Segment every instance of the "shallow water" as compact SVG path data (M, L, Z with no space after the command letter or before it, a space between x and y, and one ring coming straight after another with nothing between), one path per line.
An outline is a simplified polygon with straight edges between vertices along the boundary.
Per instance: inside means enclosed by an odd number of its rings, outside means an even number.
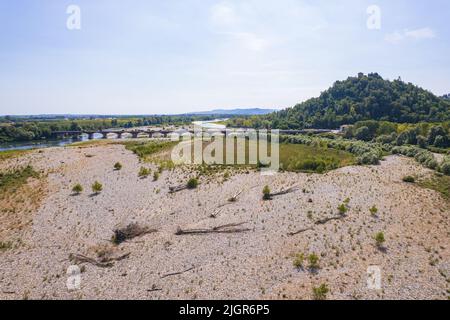
M78 138L66 138L54 140L42 140L36 141L18 142L4 143L0 143L0 151L17 150L26 150L42 148L58 147L74 143L88 140L88 135L84 135ZM94 135L94 139L98 139L102 137L102 135L98 134Z

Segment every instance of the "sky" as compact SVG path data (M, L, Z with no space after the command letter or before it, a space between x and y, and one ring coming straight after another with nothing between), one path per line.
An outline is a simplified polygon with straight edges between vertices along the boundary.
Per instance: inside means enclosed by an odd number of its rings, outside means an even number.
M386 79L402 78L440 95L450 92L450 29L447 21L450 10L450 0L413 1L409 0L244 0L234 1L190 0L57 0L0 0L0 114L173 114L204 110L255 107L282 109L318 95L337 81L361 73L377 72Z

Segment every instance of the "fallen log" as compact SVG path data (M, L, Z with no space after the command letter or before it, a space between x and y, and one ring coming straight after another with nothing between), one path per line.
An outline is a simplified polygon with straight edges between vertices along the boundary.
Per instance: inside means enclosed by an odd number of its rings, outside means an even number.
M140 225L136 223L132 223L125 227L126 228L121 228L114 230L114 233L110 241L117 245L128 240L145 235L146 234L157 232L157 230L155 229L150 229L149 227L145 226L140 226Z
M210 214L210 218L216 218L221 211L221 210L220 206L217 210Z
M168 277L182 274L192 270L196 267L193 266L189 268L179 272L168 273L161 276L161 279Z
M290 236L292 236L297 235L304 232L308 231L313 230L313 227L311 227L307 228L301 229L295 232L291 232L287 234Z
M340 220L346 217L345 215L341 215L341 216L332 217L319 220L318 219L315 223L314 221L314 225L322 225L334 220ZM292 236L300 234L304 232L309 231L314 229L313 227L309 227L309 228L300 229L300 230L293 232L288 233L288 236Z
M270 198L278 196L283 195L294 192L298 190L298 187L292 187L285 190L282 190L274 193L270 193Z
M152 285L152 288L151 289L147 289L147 292L149 292L162 291L162 288L157 288L156 285Z
M322 225L334 220L340 220L346 217L345 215L341 215L341 216L334 217L322 219L315 222L315 225Z
M242 189L239 191L234 195L230 198L229 197L228 202L236 202L238 197L243 191L243 189Z
M174 193L188 189L188 186L186 185L181 185L179 186L169 187L169 193Z
M243 222L241 223L236 223L228 224L211 228L209 229L190 229L182 230L179 226L176 231L175 235L193 235L200 234L221 233L240 233L250 231L252 230L248 228L237 228L240 226L246 223L247 222Z

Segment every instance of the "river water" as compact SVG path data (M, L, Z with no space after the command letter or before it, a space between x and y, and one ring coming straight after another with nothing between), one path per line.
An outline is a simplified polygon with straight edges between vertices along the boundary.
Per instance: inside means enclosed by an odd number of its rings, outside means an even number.
M80 142L88 140L88 135L84 135L79 138L65 138L54 140L44 140L34 141L20 142L4 143L0 143L0 151L15 150L25 150L43 148L63 146L77 142ZM196 121L192 124L207 129L225 129L226 126L217 123L215 122L225 121L228 119L216 119L218 120L206 121ZM95 134L93 139L101 139L103 135L99 134Z

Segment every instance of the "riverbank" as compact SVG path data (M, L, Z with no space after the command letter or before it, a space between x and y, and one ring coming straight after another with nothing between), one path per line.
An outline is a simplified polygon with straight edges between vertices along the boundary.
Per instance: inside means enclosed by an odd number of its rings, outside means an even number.
M11 227L7 234L0 234L0 241L6 242L14 234L20 237L20 246L0 251L0 299L247 299L312 299L314 287L326 284L330 290L327 299L447 299L450 254L448 246L449 215L448 204L437 192L402 182L405 175L428 176L433 174L410 159L398 156L389 156L378 166L349 166L325 174L283 173L272 176L263 176L255 170L228 170L228 177L220 171L211 176L200 177L198 189L170 193L170 187L185 183L196 173L183 166L161 172L157 180L137 176L142 165L158 173L158 165L143 164L135 154L118 144L93 145L42 149L0 162L1 170L30 164L46 176L46 190L37 209L18 209L4 219L12 219L26 212L30 222L19 229ZM158 231L125 242L117 246L109 243L115 229L133 223ZM241 224L245 232L179 235L176 230L207 229L231 223ZM88 262L75 262L68 259L70 254L80 255L97 260L105 253L117 257L126 257L103 268ZM377 265L382 271L382 291L367 288L367 267ZM75 290L67 290L67 268L75 264L81 268L81 287ZM297 191L266 201L262 201L262 189L267 184L273 192L295 186ZM375 245L374 234L383 232L386 240L382 250ZM344 204L347 209L346 216L320 224L316 222L339 216L338 207ZM318 258L318 269L310 270L307 257L314 253ZM103 189L98 195L93 194L89 187L96 181L102 182ZM77 183L85 188L81 195L73 195L72 188ZM301 268L293 265L300 254L306 257ZM123 164L121 170L113 169L116 162ZM235 202L226 201L238 193Z

